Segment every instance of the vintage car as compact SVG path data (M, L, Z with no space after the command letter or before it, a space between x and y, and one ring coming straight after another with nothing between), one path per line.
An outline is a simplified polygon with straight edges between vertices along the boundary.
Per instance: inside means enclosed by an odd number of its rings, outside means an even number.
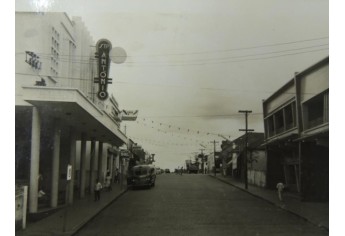
M145 186L150 188L155 186L156 174L156 169L154 166L150 165L136 165L129 170L127 180L127 184L128 186L137 187Z

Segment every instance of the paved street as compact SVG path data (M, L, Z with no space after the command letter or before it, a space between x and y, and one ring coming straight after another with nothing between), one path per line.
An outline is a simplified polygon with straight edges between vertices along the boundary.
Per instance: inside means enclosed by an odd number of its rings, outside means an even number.
M79 231L77 235L177 235L328 235L328 232L316 227L297 216L285 211L249 194L206 175L183 175L168 174L157 176L156 188L147 189L130 190L107 208Z

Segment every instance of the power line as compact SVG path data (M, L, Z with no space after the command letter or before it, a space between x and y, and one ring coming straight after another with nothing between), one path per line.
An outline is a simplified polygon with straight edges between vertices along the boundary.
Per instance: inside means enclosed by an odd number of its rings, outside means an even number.
M173 85L165 84L167 85L162 84L158 84L132 83L124 81L118 81L114 80L113 79L112 84L125 84L139 86L159 87L176 88L183 88L194 89L205 90L224 91L241 92L241 93L245 92L256 93L266 93L271 94L275 92L276 91L268 91L248 90L239 89L225 88L217 88L203 87L189 86ZM68 77L62 76L51 76L55 79L75 80L79 80L84 82L91 81L91 77L87 78ZM20 75L30 76L37 77L48 77L51 75L37 74L32 74L19 72L15 72L15 74ZM294 94L294 92L284 92L284 94ZM316 94L314 93L302 93L311 95Z
M161 116L142 116L142 118L197 118L214 117L232 117L239 116L239 114L218 114L214 115L179 115ZM252 115L263 115L263 113L252 113Z
M313 52L321 51L330 49L328 47L312 50L303 51L292 53L286 53L293 51L309 49L317 47L321 47L328 46L328 44L324 44L320 45L316 45L307 47L291 49L270 52L251 54L246 55L223 57L219 58L203 59L205 58L198 59L184 60L171 62L167 63L159 61L136 62L132 62L128 61L122 65L125 66L149 66L153 65L157 66L178 66L199 65L220 64L225 63L240 62L256 60L263 60L280 57L287 56L302 54ZM97 61L92 58L88 60L83 60L64 58L66 59L58 59L58 63L68 63L84 65L89 65ZM48 56L41 56L42 54L38 54L41 58L50 59L52 54L45 54ZM279 54L283 53L282 55L278 55L266 57L261 57L263 56L273 54ZM259 57L257 58L249 58L251 57Z
M237 59L249 57L255 57L260 56L273 54L284 53L293 51L297 51L302 50L314 48L327 46L330 44L322 44L318 45L315 45L306 47L302 47L298 48L288 49L276 51L265 52L261 53L249 54L244 55L232 56L223 57L207 59L208 58L204 57L200 59L194 59L182 61L176 61L172 63L189 62L202 62L215 61L219 60L219 61L231 59ZM157 63L154 61L152 62L148 62L151 63Z
M218 61L203 63L183 63L179 64L177 63L173 64L169 63L163 64L144 64L140 65L139 63L138 65L126 63L123 65L128 67L137 66L165 66L169 67L186 66L194 66L211 65L226 64L240 62L253 61L264 60L282 57L309 53L314 52L318 52L328 50L328 48L321 48L323 49L311 50L303 52L292 53L281 55L265 57L255 58L251 58L239 60L228 60Z
M154 54L140 55L144 57L151 56L162 56L179 55L183 55L183 56L187 55L204 54L224 52L237 51L262 48L279 46L307 42L316 41L324 39L328 39L330 37L320 37L318 38L306 39L302 40L292 41L279 43L267 44L255 46L241 47L237 48L225 49L210 51L191 52L185 53L174 53L158 54ZM70 57L70 55L68 54L62 54L58 55L64 57ZM77 56L82 58L84 57L87 58L91 57L88 55L84 55L86 56ZM40 55L46 55L51 56L51 54L48 54L40 53ZM132 57L134 56L127 55L127 57ZM16 54L22 54L17 52Z
M182 63L182 65L195 65L193 64L185 64L187 63L210 62L217 63L218 60L220 64L222 61L227 62L238 62L236 61L226 61L232 59L238 59L248 57L256 57L260 56L273 54L284 53L291 51L303 50L317 47L321 47L328 46L327 44L318 44L320 45L315 45L297 48L281 50L269 52L252 54L237 56L225 57L210 59L194 59L186 61L178 61L174 62L175 64L170 63L162 65L176 65L176 63ZM301 42L305 42L328 38L327 36L322 38L311 39L298 41L264 45L249 47L238 48L214 51L212 52L203 52L176 54L162 54L162 56L173 55L190 55L210 53L224 52L237 51L260 48L283 45L293 44ZM66 54L68 55L59 55L59 62L75 63L80 64L86 64L88 65L94 61L92 55L86 56L80 56L72 55ZM128 62L123 65L147 65L147 63L162 63L155 61L147 62ZM52 54L38 53L41 57L48 59L52 58ZM296 54L312 52L316 50L310 50L312 51L298 52ZM290 55L296 55L294 54L285 54L283 55L279 55L274 57ZM248 58L250 59L239 60L241 61L252 60L256 58ZM126 56L129 58L141 57L139 56ZM79 56L81 58L85 58L88 60L78 60ZM327 50L328 48L317 49L317 51L322 50ZM25 53L17 53L15 54L23 54ZM268 59L267 57L262 59ZM256 59L261 59L260 57Z
M179 53L161 54L154 54L142 55L145 56L158 56L177 55L186 55L205 54L219 52L239 51L242 50L255 49L260 48L277 46L293 44L304 42L316 41L319 40L323 39L327 39L330 37L322 37L318 38L308 39L303 40L286 42L281 43L269 44L262 45L256 46L242 47L238 48L226 49L210 51L195 52L183 53Z

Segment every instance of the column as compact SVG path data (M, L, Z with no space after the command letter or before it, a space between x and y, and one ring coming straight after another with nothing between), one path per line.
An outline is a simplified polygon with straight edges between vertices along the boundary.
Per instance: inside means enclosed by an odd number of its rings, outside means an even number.
M73 203L74 191L74 179L76 166L75 162L76 158L76 135L74 130L71 126L70 131L70 151L69 164L72 165L72 177L69 184L68 188L68 203L71 204Z
M60 120L56 119L55 118L54 126L53 143L53 147L52 168L52 172L51 193L51 207L57 207L58 203L58 196L59 176L59 169L60 149L60 139L61 135L60 124Z
M103 178L103 173L102 169L103 165L103 142L99 141L98 156L98 179L101 181L103 181L102 176Z
M113 170L114 156L114 154L112 153L110 153L110 164L109 168L110 176L112 176Z
M94 187L96 178L96 174L95 169L97 162L95 152L95 142L93 139L91 142L90 165L90 174L89 185L90 193L93 193L94 191Z
M38 177L39 173L40 145L40 131L41 127L40 126L41 122L40 121L40 116L37 108L33 106L32 113L32 120L31 143L31 151L30 174L30 180L29 203L29 212L31 213L35 213L37 212L38 204Z
M84 198L85 196L85 191L86 173L86 137L85 133L82 133L81 142L81 150L80 167L80 198Z

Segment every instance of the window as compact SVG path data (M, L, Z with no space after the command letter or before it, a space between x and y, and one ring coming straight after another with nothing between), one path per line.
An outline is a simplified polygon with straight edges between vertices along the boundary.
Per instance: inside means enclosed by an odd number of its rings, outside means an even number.
M266 132L268 137L270 137L274 135L274 127L273 116L271 116L267 118L266 121Z
M293 103L289 105L284 108L285 124L285 129L288 130L294 127L295 127L295 102L293 102Z
M147 175L148 173L148 169L144 168L138 168L134 170L134 175L138 176L143 175Z
M304 124L306 129L312 128L322 124L325 122L328 122L328 92L316 96L303 104L303 108Z
M275 129L277 134L283 132L284 130L284 115L283 110L281 110L279 111L274 114L275 120Z

